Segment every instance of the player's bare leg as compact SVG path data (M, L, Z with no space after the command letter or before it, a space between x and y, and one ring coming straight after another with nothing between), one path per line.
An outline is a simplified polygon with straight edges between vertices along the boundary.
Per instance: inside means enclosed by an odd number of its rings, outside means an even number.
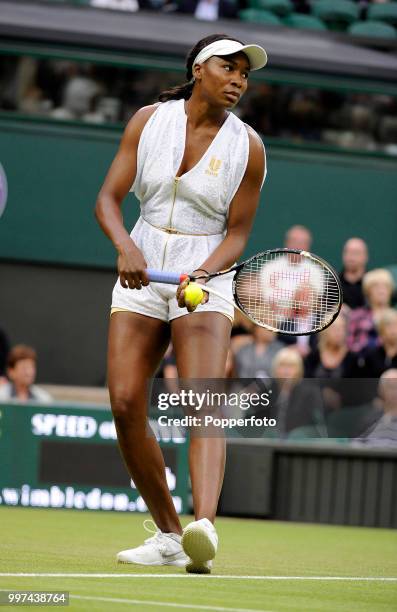
M212 570L210 562L216 554L218 539L213 525L224 476L226 449L225 437L219 432L213 431L211 437L207 437L203 431L198 435L192 436L189 451L189 462L192 485L193 502L196 521L190 524L185 528L182 542L186 553L193 559L187 566L188 571L200 573L208 573ZM230 342L231 323L223 314L212 312L203 312L181 317L172 321L172 337L179 377L185 379L224 378L228 350Z
M111 316L109 333L108 354L108 380L112 409L120 447L127 467L156 524L161 531L182 534L182 529L167 485L163 455L156 439L148 436L147 419L148 381L154 374L169 343L169 325L156 319L135 313L117 312Z

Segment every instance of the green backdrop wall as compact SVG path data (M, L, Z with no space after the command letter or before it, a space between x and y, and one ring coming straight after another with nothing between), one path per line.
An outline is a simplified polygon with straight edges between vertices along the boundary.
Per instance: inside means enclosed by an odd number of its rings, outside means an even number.
M9 190L8 204L0 222L0 258L5 259L94 267L115 267L115 254L113 247L100 231L93 214L96 195L116 150L122 132L111 129L1 119L0 160L7 175ZM369 243L372 267L397 261L395 242L397 226L397 161L386 157L311 150L278 144L267 144L268 173L254 230L246 254L282 245L284 233L291 224L302 223L312 230L314 237L312 250L339 266L341 248L345 240L352 235L362 236ZM132 226L138 214L138 202L129 195L124 205L126 226Z

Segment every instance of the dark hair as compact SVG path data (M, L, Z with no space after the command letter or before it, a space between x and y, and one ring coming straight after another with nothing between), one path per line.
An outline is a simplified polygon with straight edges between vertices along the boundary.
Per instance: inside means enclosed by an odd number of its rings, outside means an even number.
M35 350L31 347L26 345L20 344L21 345L16 345L12 348L8 354L7 359L7 367L13 369L17 362L24 359L30 359L36 362L37 360L37 355Z
M159 96L159 102L165 102L171 100L177 100L183 98L186 100L190 98L193 90L194 84L192 80L193 76L193 62L198 53L208 45L219 40L227 39L242 43L240 40L225 34L215 34L206 37L197 42L197 43L189 52L186 59L186 77L187 81L184 84L175 86L168 90L163 91Z

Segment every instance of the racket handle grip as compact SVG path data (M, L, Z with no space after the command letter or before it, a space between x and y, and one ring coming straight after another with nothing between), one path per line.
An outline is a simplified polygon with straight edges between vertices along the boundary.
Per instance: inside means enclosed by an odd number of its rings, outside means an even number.
M162 271L146 268L146 273L149 279L149 281L154 282L169 284L178 285L186 279L190 277L188 276L190 275L173 272Z

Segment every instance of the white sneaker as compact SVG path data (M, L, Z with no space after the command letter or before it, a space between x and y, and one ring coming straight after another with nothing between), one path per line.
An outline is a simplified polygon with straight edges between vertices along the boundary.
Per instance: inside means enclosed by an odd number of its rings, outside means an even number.
M212 564L212 560L216 555L218 544L218 537L214 526L206 517L197 521L192 522L187 525L183 532L182 539L182 546L185 553L190 559L186 565L186 571L190 573L198 573L207 574L211 572Z
M181 535L173 533L164 533L160 531L152 520L145 520L143 523L145 530L155 535L145 540L144 544L135 548L122 551L117 554L117 560L121 563L128 563L152 566L169 565L180 567L184 567L189 560L183 551L181 543ZM148 527L149 523L156 528L153 530Z

